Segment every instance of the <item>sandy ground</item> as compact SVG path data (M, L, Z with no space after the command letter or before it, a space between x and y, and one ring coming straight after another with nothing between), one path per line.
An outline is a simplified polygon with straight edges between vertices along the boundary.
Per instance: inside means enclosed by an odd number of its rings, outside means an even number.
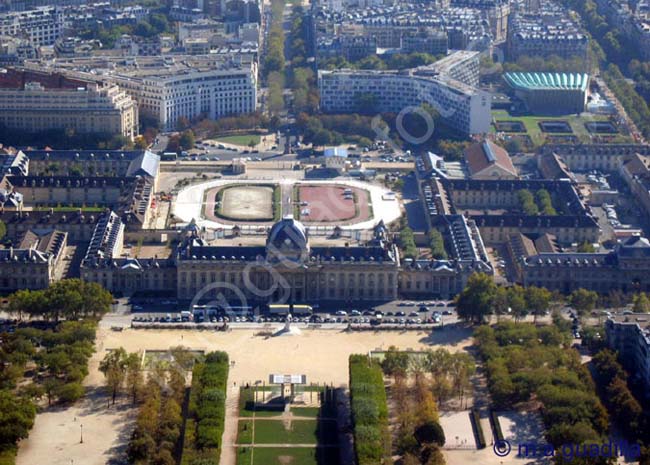
M106 349L123 346L127 351L147 349L163 350L176 345L183 345L192 349L210 351L224 349L235 363L231 370L233 382L242 383L266 379L270 373L307 374L307 382L333 383L337 385L348 384L348 356L353 353L365 353L374 349L386 349L392 345L402 348L422 349L436 345L449 345L450 350L461 350L471 344L468 330L450 328L432 334L414 331L396 332L360 332L350 333L333 330L304 330L301 336L276 337L268 338L256 336L257 330L234 330L227 333L190 330L136 330L128 329L122 332L100 331Z
M235 444L236 438L236 408L239 385L267 379L270 373L305 374L308 382L331 383L337 387L348 383L348 356L353 353L365 353L374 349L386 349L392 345L402 349L424 349L436 346L445 346L452 351L464 350L472 343L468 329L450 328L433 333L412 331L404 332L361 332L350 333L334 330L304 330L302 335L270 338L255 335L258 330L234 330L227 333L190 330L139 330L127 329L119 333L103 327L98 330L97 351L91 360L90 373L85 382L89 391L88 397L71 408L50 410L39 414L29 438L20 445L17 465L49 464L54 465L99 465L109 463L120 463L115 458L121 456L130 435L135 411L129 408L129 401L124 398L114 407L106 408L106 397L102 391L103 377L96 368L108 349L123 347L128 351L165 350L172 346L183 345L191 349L208 351L221 350L228 352L234 364L230 370L227 404L227 421L223 441L226 446ZM224 447L221 465L235 465L234 447ZM83 427L84 443L80 444L81 423Z
M465 449L476 449L476 444L468 410L456 412L442 412L440 415L440 423L444 430L446 439L445 449L454 449L458 448Z
M265 186L249 186L244 185L224 189L221 210L225 216L241 220L257 220L262 219L269 220L273 218L273 187ZM208 191L207 196L208 200L205 205L204 217L218 221L214 214L214 208L216 196L218 189Z
M204 191L226 185L231 185L240 183L249 184L268 184L268 180L236 179L221 179L193 185L183 188L178 194L172 206L172 212L182 223L188 223L195 219L198 226L213 229L221 228L230 229L232 225L205 218L202 214ZM310 181L308 185L326 185L330 184L347 186L368 191L370 196L373 209L373 218L369 220L356 222L352 224L342 224L341 228L345 230L363 230L370 229L381 220L387 225L401 216L400 204L394 200L383 200L383 196L388 190L381 186L354 180L342 179L331 181ZM281 179L278 183L289 188L298 181L292 179Z
M71 407L55 407L39 413L28 439L20 443L17 458L16 465L100 465L118 463L114 458L122 457L133 427L136 412L126 398L119 399L115 406L108 406L103 385L103 376L98 370L98 365L105 353L100 336L95 353L89 362L89 375L84 382L87 388L87 393L85 398ZM83 431L83 443L79 442Z

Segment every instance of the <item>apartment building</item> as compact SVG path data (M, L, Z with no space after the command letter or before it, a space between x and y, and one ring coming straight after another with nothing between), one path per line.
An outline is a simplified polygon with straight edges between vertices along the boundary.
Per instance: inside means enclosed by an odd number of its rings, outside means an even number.
M0 14L0 35L5 36L24 36L28 38L34 46L53 45L58 38L63 34L64 28L64 13L62 8L57 6L45 6L29 10L9 12Z
M345 70L327 71L319 70L318 79L321 101L321 109L326 112L358 112L359 96L370 95L374 96L377 112L392 112L397 113L410 106L418 107L423 103L428 103L436 109L447 124L463 133L471 135L488 133L490 125L491 99L490 94L453 77L456 65L463 68L479 56L477 52L457 52L465 54L463 60L458 60L455 53L444 59L457 63L451 67L434 63L430 66L401 71ZM466 79L474 80L467 75Z
M61 60L50 64L69 76L79 76L108 84L117 85L137 101L140 112L156 118L164 130L176 129L179 118L192 119L202 115L214 120L225 116L255 112L257 108L257 64L255 53L236 52L195 56L185 55L128 57L97 57ZM35 63L29 66L42 66Z
M440 30L432 28L420 28L404 31L401 37L401 50L405 53L425 53L433 55L446 55L448 51L448 44L449 38L446 30Z
M565 10L532 13L518 13L511 15L508 28L507 51L507 56L509 60L515 61L521 57L527 56L548 58L554 56L566 59L576 57L586 59L589 39L579 26L567 14Z
M646 394L650 387L650 326L647 314L633 314L628 315L609 317L605 323L605 328L608 346L613 350L617 352L626 369L640 382L646 387Z
M24 70L10 69L0 75L0 123L9 128L34 133L54 129L66 130L71 129L78 133L100 133L117 134L133 139L138 133L138 109L135 100L115 85L107 85L103 86L93 82L67 78L57 73L43 73Z

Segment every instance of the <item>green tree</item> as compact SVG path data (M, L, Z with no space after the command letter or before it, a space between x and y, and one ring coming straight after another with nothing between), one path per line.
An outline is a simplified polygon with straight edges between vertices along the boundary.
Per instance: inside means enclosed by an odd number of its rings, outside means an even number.
M498 323L500 316L508 314L510 309L508 297L508 291L506 287L499 286L496 290L492 302L492 313L496 315Z
M129 353L125 361L126 366L125 381L126 387L131 396L133 405L136 403L144 385L144 376L141 367L141 358L139 353Z
M0 448L4 448L14 446L18 441L27 437L34 421L36 410L32 402L27 399L18 397L6 390L0 390Z
M639 313L650 313L650 300L646 294L642 292L634 295L633 300L633 308L634 312Z
M432 257L436 259L446 260L448 257L447 253L445 249L444 239L441 233L436 229L431 229L428 236L429 240L429 244L431 251Z
M489 275L482 273L474 273L469 278L466 286L457 298L457 312L459 317L464 320L479 324L483 322L487 316L492 313L492 304L497 288L493 280Z
M551 297L552 296L551 292L544 288L534 286L530 286L525 288L525 300L528 308L534 316L535 323L538 316L542 316L545 315L549 308Z
M0 220L0 241L5 238L6 232L6 226L4 222Z
M108 353L100 363L99 370L104 374L107 387L111 394L113 406L115 404L116 398L125 380L127 365L127 352L121 347Z
M189 129L182 132L179 139L179 145L181 149L188 150L194 148L195 144L195 136L192 130Z
M598 293L581 288L572 292L568 299L570 305L579 313L577 314L583 315L588 312L592 310L595 306L598 299Z
M394 346L390 346L388 350L385 354L384 360L382 362L382 368L385 373L390 376L405 376L409 366L409 357L408 353L399 350Z
M72 403L83 397L84 393L84 389L82 385L78 382L72 382L70 383L61 384L56 390L56 395L60 403Z
M417 440L420 445L431 444L436 444L441 447L445 445L445 434L440 424L436 421L429 421L422 424L417 427L414 434Z
M508 288L508 304L510 308L515 321L525 318L528 314L528 309L526 305L525 293L524 288L518 285L515 285Z

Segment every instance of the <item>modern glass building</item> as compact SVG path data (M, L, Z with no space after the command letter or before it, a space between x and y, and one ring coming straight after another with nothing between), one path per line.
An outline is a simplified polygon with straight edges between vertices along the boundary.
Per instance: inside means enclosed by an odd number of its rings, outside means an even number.
M531 113L543 115L557 115L584 112L587 100L587 92L589 85L589 75L585 73L552 73L530 72L512 72L504 74L504 79L514 91L515 95L521 99Z

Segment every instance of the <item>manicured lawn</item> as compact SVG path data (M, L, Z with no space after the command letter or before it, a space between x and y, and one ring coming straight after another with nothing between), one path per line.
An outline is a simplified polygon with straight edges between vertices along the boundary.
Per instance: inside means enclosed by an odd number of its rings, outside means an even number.
M584 116L578 116L574 114L559 116L512 116L507 110L493 110L492 117L497 121L518 121L523 123L526 129L526 132L531 138L534 145L538 146L544 143L546 136L541 130L538 123L544 120L561 120L565 121L570 125L574 135L582 142L587 142L591 139L590 135L583 123L590 121L608 121L607 115L596 115L588 114ZM494 127L490 130L494 133Z
M304 417L317 418L321 409L317 407L295 407L290 409L294 416Z
M239 450L237 456L237 465L331 465L335 465L339 463L338 448L255 448L252 463L251 462L251 450L248 449L243 452Z
M239 417L250 417L257 416L262 417L277 416L282 414L282 410L279 406L278 409L268 408L259 408L255 411L253 403L254 399L254 391L257 390L258 401L261 401L263 395L261 391L270 391L273 389L269 386L257 386L259 387L243 388L240 389L239 407Z
M313 420L294 420L286 424L290 428L285 427L285 423L280 420L261 420L255 422L255 427L254 442L257 444L314 444L318 443L324 445L336 443L337 439L336 432L336 422L332 420L317 421Z
M252 448L248 447L241 447L237 449L237 454L236 465L251 465L252 455Z
M257 134L244 134L242 135L236 135L219 137L216 139L220 142L225 143L242 146L249 146L251 139L255 144L259 144L261 140L261 136Z
M252 444L253 420L240 420L238 423L238 429L237 444Z
M282 420L261 420L255 422L255 443L266 444L317 444L317 432L318 422L311 420L300 420L292 421L288 430Z

